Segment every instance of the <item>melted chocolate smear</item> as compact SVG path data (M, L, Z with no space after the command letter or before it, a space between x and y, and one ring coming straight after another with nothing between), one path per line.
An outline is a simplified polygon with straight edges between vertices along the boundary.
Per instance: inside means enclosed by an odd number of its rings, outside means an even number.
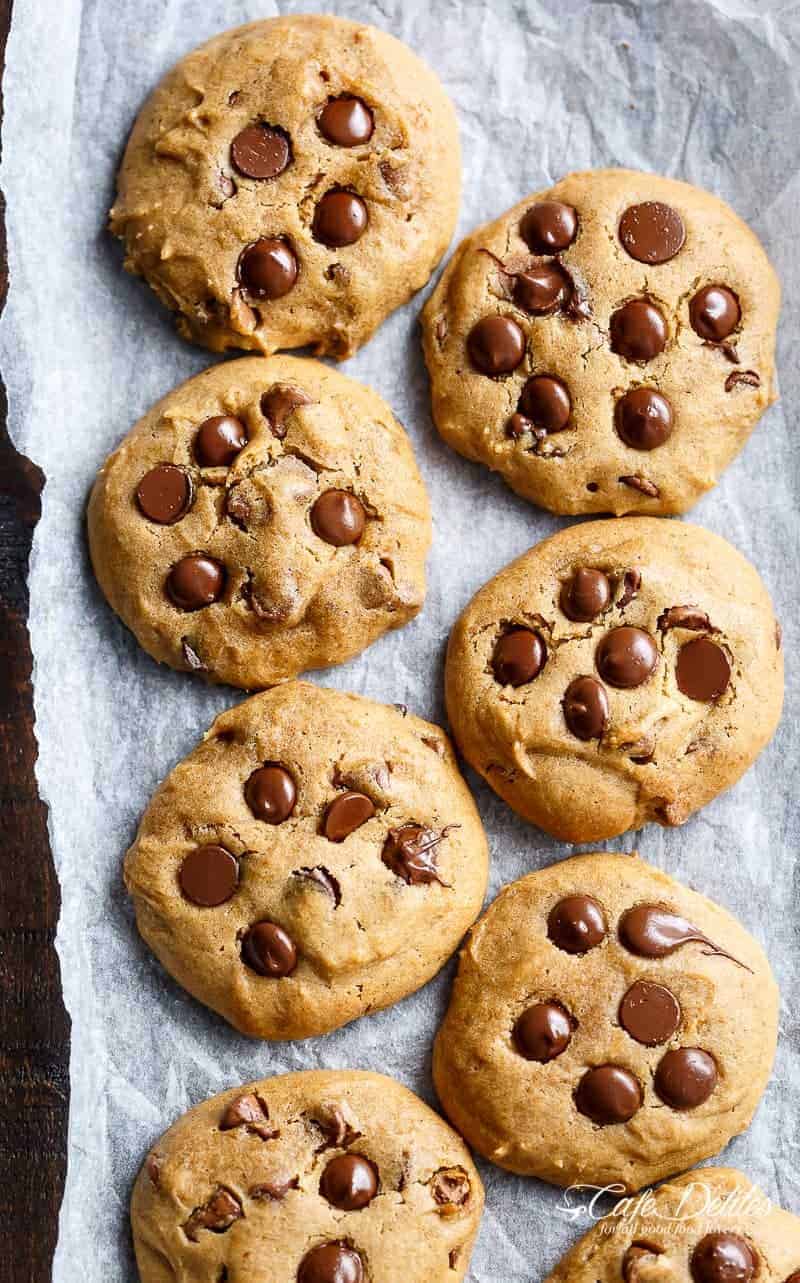
M292 876L311 882L329 895L334 902L334 907L338 907L341 902L341 891L339 881L323 866L315 866L313 867L302 867L294 871Z
M620 919L619 934L622 945L638 956L649 958L664 958L687 943L699 943L708 947L703 951L708 956L718 956L726 958L747 971L751 969L718 946L689 921L661 905L643 904L627 910Z

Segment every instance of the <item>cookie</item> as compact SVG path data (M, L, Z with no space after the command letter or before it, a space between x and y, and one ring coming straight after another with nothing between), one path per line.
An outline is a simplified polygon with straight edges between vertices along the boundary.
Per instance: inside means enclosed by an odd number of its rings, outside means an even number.
M780 717L783 691L781 636L767 592L753 567L722 537L688 524L641 517L573 525L546 539L503 570L477 593L452 630L446 664L446 700L452 731L466 759L521 816L558 838L577 844L610 838L651 821L674 827L738 780L770 739Z
M92 563L106 598L151 656L163 663L248 689L266 686L309 669L339 663L357 654L388 629L402 626L419 612L425 594L425 558L430 542L430 507L408 438L384 401L369 389L314 361L285 357L240 359L213 367L169 393L140 420L101 469L89 502L88 525Z
M253 697L218 717L199 746L169 774L150 802L125 861L125 879L142 936L168 971L193 995L247 1035L271 1039L301 1038L325 1032L414 992L440 969L481 909L487 881L487 843L479 816L442 730L393 706L303 683L291 683Z
M690 508L738 453L764 410L774 399L774 345L780 293L776 276L758 239L727 205L707 192L667 178L617 168L571 174L549 190L534 194L492 223L476 230L459 246L423 313L424 348L431 379L434 418L442 437L460 453L501 473L516 492L555 513L682 513Z
M749 1125L770 1075L777 1040L778 992L763 950L729 913L634 856L601 853L570 858L506 886L470 934L462 951L450 1006L435 1043L434 1079L444 1110L471 1146L499 1166L566 1187L580 1182L635 1191L715 1154Z
M483 1187L465 1146L449 1126L411 1092L384 1075L351 1070L283 1074L220 1094L188 1111L161 1137L146 1159L134 1187L130 1216L141 1283L164 1283L168 1279L269 1283L455 1283L464 1278L483 1207Z
M458 211L460 180L458 129L454 109L434 73L401 42L373 27L324 14L267 19L223 33L182 59L152 94L137 119L122 162L109 226L124 241L127 269L143 276L165 304L179 313L182 335L213 349L246 348L265 352L311 345L316 353L345 359L366 341L387 315L425 284L451 239Z
M548 1278L545 1283L752 1283L756 1279L773 1283L797 1283L800 1278L800 1219L773 1205L742 1173L731 1169L705 1167L652 1191L641 1205L637 1201L603 1219L579 1241Z

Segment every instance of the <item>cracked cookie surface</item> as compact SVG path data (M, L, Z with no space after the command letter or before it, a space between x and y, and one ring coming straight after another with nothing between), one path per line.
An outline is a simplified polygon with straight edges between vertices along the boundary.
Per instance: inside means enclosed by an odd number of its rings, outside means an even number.
M366 341L386 316L423 286L449 243L457 216L460 186L459 139L454 108L433 72L406 45L374 27L327 15L272 18L222 33L181 60L152 94L137 119L118 175L118 193L110 218L111 230L125 242L127 269L144 276L161 300L182 315L178 325L184 336L215 350L236 347L265 351L313 345L316 354L346 358Z
M634 856L599 853L571 858L506 886L471 931L463 947L450 1005L434 1045L434 1080L446 1114L473 1147L499 1166L563 1186L619 1184L631 1192L714 1155L749 1124L770 1076L777 1040L778 991L763 950L731 914Z
M448 714L455 739L467 760L518 813L557 838L577 843L611 838L650 821L675 826L738 780L771 738L780 716L783 694L781 635L767 591L751 564L723 538L687 523L635 517L574 525L536 545L480 589L454 626L449 643L445 679Z
M800 1219L773 1204L745 1175L733 1169L705 1167L648 1193L643 1200L631 1200L620 1209L619 1217L607 1216L578 1242L548 1277L546 1283L749 1283L756 1279L779 1283L796 1283L800 1275Z
M131 1216L137 1262L142 1283L165 1283L177 1279L235 1283L459 1283L464 1277L483 1208L483 1187L465 1145L446 1123L405 1087L382 1075L353 1070L318 1070L274 1076L215 1096L186 1113L160 1138L145 1160L132 1193Z
M107 599L151 656L171 666L248 689L266 686L309 669L339 663L358 653L389 629L401 626L418 613L425 594L425 559L430 541L430 506L407 436L379 395L317 362L284 356L240 359L213 367L169 393L137 423L99 472L88 507L88 528L93 567Z
M165 967L189 992L247 1035L271 1039L301 1038L328 1031L414 992L440 969L480 910L487 883L488 851L482 824L446 736L439 728L393 707L305 683L290 683L251 698L218 717L198 747L176 766L152 798L125 861L125 882L134 902L139 932Z
M517 493L556 513L681 513L690 508L738 453L764 410L774 399L774 345L780 294L777 278L758 239L728 206L709 193L675 180L620 169L572 173L551 189L531 195L494 222L477 229L457 249L423 312L423 342L431 379L434 420L442 436L456 451L499 472Z

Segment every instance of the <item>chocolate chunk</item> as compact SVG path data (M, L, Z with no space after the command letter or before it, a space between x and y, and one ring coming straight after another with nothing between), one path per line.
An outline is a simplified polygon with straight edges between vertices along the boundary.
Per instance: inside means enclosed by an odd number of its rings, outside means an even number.
M758 388L761 382L759 374L755 371L751 370L743 370L745 371L734 370L726 378L724 387L726 392L731 392L736 386L750 386Z
M318 116L318 126L324 137L334 145L348 148L369 142L375 125L371 111L360 98L344 95L337 98L330 99Z
M201 467L229 466L248 442L248 434L244 423L238 418L232 415L217 415L206 419L200 426L194 439L194 456Z
M298 1272L298 1283L363 1283L365 1276L362 1260L358 1252L342 1242L329 1242L311 1249L302 1260Z
M360 1210L370 1203L378 1191L378 1175L375 1164L360 1154L344 1154L332 1158L325 1167L320 1183L320 1193L332 1206L347 1211Z
M563 709L565 721L570 732L583 741L602 738L610 715L608 695L603 685L593 676L579 676L569 683L563 699Z
M655 671L658 661L658 650L655 642L649 633L639 628L628 626L621 626L611 630L601 639L596 652L596 665L601 676L608 684L620 689L632 689L646 682Z
M366 511L360 500L351 492L339 489L330 489L321 494L314 504L311 511L311 523L315 533L326 542L337 547L351 545L357 543L363 534L366 523Z
M520 234L532 252L538 254L551 255L566 250L574 241L578 227L577 213L572 206L558 201L545 200L537 202L526 211L520 223Z
M626 1251L622 1263L622 1275L623 1283L644 1283L645 1277L641 1273L639 1267L652 1264L652 1258L664 1254L664 1248L650 1241L638 1240L630 1245Z
M734 292L724 285L713 284L704 287L695 294L689 303L689 314L692 327L699 336L705 340L713 342L720 342L728 338L738 325L741 318L741 311L738 299Z
M324 834L331 842L342 842L375 814L375 806L365 794L349 790L332 801L327 810L324 823Z
M518 307L532 315L541 316L552 314L568 301L572 288L571 280L562 267L556 262L548 262L533 267L524 272L517 274L514 280L512 296Z
M238 886L239 868L237 859L224 847L214 844L208 844L196 848L185 857L181 865L178 877L183 895L197 906L216 907L230 899Z
M288 934L278 925L270 921L264 920L252 925L243 936L241 950L242 959L247 966L262 976L273 978L280 978L288 976L295 970L298 960L296 946Z
M538 633L528 628L515 628L501 635L495 646L492 659L492 668L496 679L500 684L518 687L528 683L538 676L545 664L547 656L546 645Z
M678 687L683 694L696 701L710 703L719 699L728 687L731 674L730 662L723 649L707 637L695 639L683 645L679 651L676 667L676 678Z
M699 1107L711 1096L717 1085L718 1077L716 1062L710 1054L700 1048L680 1048L666 1053L657 1067L654 1082L655 1091L662 1100L676 1110L689 1110Z
M434 1175L429 1183L431 1194L440 1214L450 1215L459 1211L469 1201L471 1186L467 1172L462 1167L440 1168Z
M193 611L211 605L221 597L224 589L226 577L224 568L219 561L201 552L185 555L171 568L166 581L166 591L173 603L182 610Z
M593 620L607 608L611 599L611 586L607 575L601 570L579 566L568 581L564 583L560 596L560 603L563 613L571 620L577 622L588 622Z
M259 123L247 126L236 135L231 144L231 161L240 174L253 179L264 180L274 179L286 169L292 158L291 147L288 135L279 128Z
M193 498L193 486L190 476L180 467L170 464L160 464L148 471L141 479L136 490L136 498L140 509L144 516L154 523L166 525L173 524L185 515L191 505Z
M561 1004L550 1001L536 1004L527 1008L515 1023L513 1034L514 1044L521 1055L529 1060L541 1063L549 1062L561 1054L568 1046L572 1036L573 1022Z
M299 1177L276 1176L251 1187L248 1192L251 1199L258 1200L282 1201L291 1189L299 1189Z
M575 1103L579 1112L601 1126L626 1123L637 1113L643 1102L643 1091L637 1078L628 1070L618 1065L608 1064L589 1069L583 1076L575 1094Z
M516 440L529 433L536 435L543 435L542 429L536 429L533 423L527 418L519 412L515 412L509 419L506 426L506 433L508 437Z
M253 297L258 299L275 300L288 294L296 283L299 271L298 261L288 242L282 238L262 238L245 247L238 261L237 274L241 286Z
M665 348L668 336L667 324L659 308L646 299L631 299L613 313L610 320L610 340L612 351L634 362L646 362L659 355Z
M309 867L305 866L293 871L293 876L310 882L317 886L333 899L335 908L341 903L341 891L339 881L323 866Z
M467 349L472 364L479 372L492 377L513 372L523 360L526 345L525 336L519 325L510 316L488 315L479 320L472 328L467 339Z
M328 1148L346 1148L362 1135L357 1123L347 1119L341 1106L337 1104L327 1104L320 1107L316 1114L312 1116L311 1121L325 1134L325 1143L316 1152L321 1152Z
M708 615L697 607L685 605L671 607L662 613L657 622L657 626L662 632L672 628L681 628L693 631L713 631Z
M365 231L368 223L368 215L366 203L356 193L343 189L332 189L325 193L316 206L312 226L312 234L316 240L331 248L342 248L353 244L358 241Z
M635 598L641 586L641 572L635 568L624 572L622 583L623 591L617 603L618 608L622 610Z
M523 388L519 404L519 411L535 425L542 428L546 433L557 433L568 427L572 406L570 395L566 385L561 379L550 375L537 375L528 379Z
M643 980L637 980L627 991L619 1005L619 1023L633 1039L646 1046L657 1046L669 1041L679 1026L681 1018L681 1010L677 1000L669 989L661 985Z
M737 960L714 944L705 934L687 920L664 906L653 904L640 904L626 911L619 922L619 936L624 947L638 956L650 958L664 958L687 943L700 943L705 945L710 953L737 962Z
M382 852L382 861L394 874L410 885L427 884L441 881L437 871L438 847L444 835L414 823L410 823L389 831Z
M705 1236L695 1248L691 1258L691 1272L694 1283L749 1283L755 1277L758 1266L758 1259L754 1250L742 1236L727 1232L716 1232Z
M548 937L556 947L572 955L581 955L602 944L608 934L604 911L598 901L588 895L574 894L559 901L551 910L548 917Z
M642 493L649 497L659 497L660 493L659 489L652 481L639 475L627 475L619 477L620 483L624 484Z
M662 394L650 387L636 387L627 392L617 403L615 409L615 426L620 437L627 445L636 450L649 451L661 445L671 436L673 428L673 415L670 403Z
M246 1093L232 1101L228 1106L218 1127L222 1131L234 1130L241 1127L265 1140L275 1139L279 1134L279 1130L270 1122L268 1109L265 1103L254 1093Z
M305 392L291 385L279 383L263 393L260 402L260 410L269 423L273 435L281 440L285 438L287 429L286 425L289 417L299 406L311 404L313 400Z
M685 227L680 214L673 207L657 201L648 201L628 207L622 216L619 226L619 239L627 253L637 261L654 265L669 261L679 252L685 242Z
M245 797L249 807L256 819L272 824L279 824L286 820L294 810L297 798L297 791L293 777L286 768L278 764L268 763L252 772L245 785Z
M183 1226L184 1234L193 1242L198 1242L200 1230L208 1230L215 1233L222 1233L229 1229L243 1214L240 1203L232 1193L223 1187L218 1187L207 1203L195 1209Z

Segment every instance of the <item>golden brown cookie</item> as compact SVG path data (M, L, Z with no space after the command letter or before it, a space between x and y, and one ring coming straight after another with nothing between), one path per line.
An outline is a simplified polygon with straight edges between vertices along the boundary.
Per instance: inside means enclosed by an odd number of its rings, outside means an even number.
M487 844L481 821L443 731L392 706L304 683L290 683L253 697L218 717L198 747L172 771L151 800L125 862L125 882L134 901L139 931L166 968L188 991L248 1035L272 1039L300 1038L325 1032L414 992L440 969L480 910L487 882Z
M771 1073L777 1040L778 991L762 948L728 912L633 856L600 853L570 858L506 886L474 928L463 948L450 1006L434 1047L434 1078L445 1113L473 1147L499 1166L565 1186L580 1182L636 1190L712 1156L748 1126Z
M384 401L376 393L318 362L286 356L242 359L215 366L170 392L138 422L100 471L89 502L88 525L92 563L106 597L146 650L160 662L248 689L266 686L309 669L342 662L419 613L425 594L425 559L430 541L430 507L408 438Z
M681 513L707 491L742 447L761 414L774 398L774 345L780 293L776 276L758 239L727 205L707 192L674 180L618 168L571 174L549 190L533 194L492 223L476 230L459 246L424 311L424 349L431 377L434 416L441 435L459 452L500 472L516 492L557 513Z
M328 15L297 15L263 20L221 34L182 59L152 94L136 121L121 167L110 229L125 242L127 269L143 275L162 301L181 314L179 327L184 336L215 350L236 347L272 352L311 344L318 355L350 356L389 314L424 284L449 243L458 213L461 172L455 111L434 73L404 44L377 28Z
M452 630L446 665L446 699L452 731L466 759L519 814L560 839L580 843L613 837L650 821L676 826L740 778L775 732L784 696L781 636L766 589L747 559L721 537L689 524L641 517L573 525L540 543L503 570L477 593Z
M383 1075L353 1070L288 1073L225 1092L188 1111L160 1138L146 1159L134 1187L130 1214L141 1283L170 1283L177 1278L208 1283L406 1283L457 1283L464 1278L483 1207L483 1187L465 1146L451 1128L410 1091Z

